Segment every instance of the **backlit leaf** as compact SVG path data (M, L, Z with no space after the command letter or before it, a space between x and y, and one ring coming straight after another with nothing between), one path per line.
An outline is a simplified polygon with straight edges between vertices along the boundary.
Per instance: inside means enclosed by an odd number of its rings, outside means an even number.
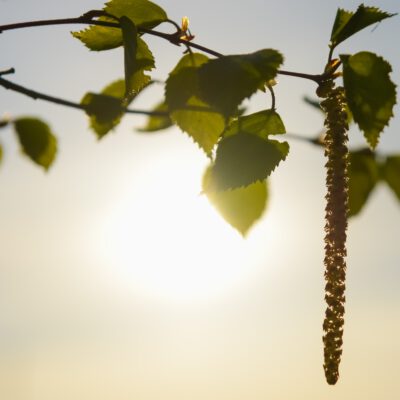
M136 53L135 68L133 73L130 77L130 82L131 94L136 95L150 83L151 77L145 74L144 71L151 71L155 67L155 63L154 58L146 43L141 39L137 37L137 48Z
M270 110L265 110L245 116L240 117L231 123L224 133L224 137L230 136L242 132L249 133L257 135L263 138L266 138L270 135L282 134L286 133L285 127L279 115L275 110L269 109Z
M199 70L199 82L201 99L222 112L226 117L237 114L237 108L245 98L249 97L264 85L268 81L272 79L276 76L278 68L283 63L283 58L281 54L275 50L269 49L264 49L251 54L226 56L211 60L202 66Z
M137 129L138 131L143 132L153 132L165 129L173 125L169 115L162 115L158 116L154 115L149 117L146 125L142 128ZM168 112L168 108L164 101L155 107L152 111L159 112Z
M84 97L81 102L82 105L86 106L86 113L90 116L91 128L95 131L99 138L101 138L117 125L119 124L123 111L122 100L111 96L92 93L87 93Z
M157 5L147 0L110 0L104 9L107 13L119 18L125 16L134 22L137 28L145 28L149 29L153 28L162 22L167 20L168 18L164 10ZM122 34L120 28L96 26L94 25L81 31L72 32L72 35L82 41L86 46L92 50L99 51L112 49L121 46L123 43ZM116 20L101 16L100 20L117 23Z
M205 111L196 111L179 109L171 113L171 118L184 132L188 133L199 146L209 155L214 147L225 128L225 121L222 115L210 109L208 105L204 103L196 97L191 97L186 104L188 106L203 108Z
M386 161L383 167L383 178L392 190L400 202L400 154L395 156L391 156L387 157Z
M175 73L171 73L166 82L165 91L166 102L168 106L171 111L178 109L181 109L186 107L189 99L193 97L197 97L198 91L198 79L197 72L198 72L196 67L184 67Z
M90 118L90 126L96 133L99 139L109 132L112 129L119 124L124 111L123 101L125 94L125 83L123 80L119 80L112 83L102 90L101 94L87 93L80 103L86 107L86 112Z
M172 71L171 70L170 75L173 75L177 73L182 69L187 67L191 67L198 68L209 61L208 57L201 53L190 53L185 55L179 60L179 61Z
M36 118L29 117L14 119L14 126L22 150L32 161L41 166L46 170L51 166L55 158L57 150L57 140L46 123Z
M138 28L144 28L151 29L168 19L166 12L158 5L148 0L112 0L107 3L104 9L108 14L118 17L126 16L133 21Z
M268 193L266 181L257 182L246 187L232 190L222 191L206 191L206 188L213 186L211 182L212 176L212 169L208 167L203 177L203 190L211 204L215 207L222 217L232 226L245 236L256 221L260 219L264 212L267 204Z
M172 120L184 131L209 155L217 142L225 127L225 118L208 104L199 98L198 75L199 67L208 61L207 57L201 54L193 53L184 56L170 74L167 80L165 94L167 106L171 113Z
M348 171L349 179L349 216L355 216L362 210L375 186L379 179L379 169L373 153L368 149L363 149L358 151L350 152L349 157L349 167Z
M373 53L367 52L361 52L351 56L342 54L341 59L343 63L343 78L347 101L351 112L355 121L363 132L366 139L372 148L375 148L378 142L380 134L388 123L393 114L393 108L396 102L396 87L390 79L391 66L382 58Z
M361 4L355 13L341 9L338 9L331 35L331 45L332 49L345 40L359 31L373 24L395 15L384 12L375 7L367 7Z
M175 67L170 73L165 86L166 103L171 111L180 108L184 108L186 105L188 100L193 97L198 97L199 88L198 87L198 68L209 60L205 55L198 53L191 53L182 57L181 59Z
M281 161L285 160L289 150L289 143L269 140L252 134L239 132L239 133L222 139L218 145L212 172L212 187L206 188L207 191L212 190L221 190L234 189L246 186L256 182L265 180L278 165Z
M93 25L80 31L71 32L72 36L78 39L88 48L93 51L101 51L113 49L122 46L122 36L120 28L115 27L115 28L110 27L96 26ZM104 17L102 17L98 20L107 22L118 23L115 19Z

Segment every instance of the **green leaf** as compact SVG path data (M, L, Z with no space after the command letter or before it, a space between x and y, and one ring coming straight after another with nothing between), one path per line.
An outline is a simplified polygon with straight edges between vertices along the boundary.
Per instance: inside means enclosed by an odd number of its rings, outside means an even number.
M400 155L396 155L394 156L388 156L385 163L383 167L383 178L392 190L400 202Z
M3 149L0 143L0 165L2 163L3 155Z
M225 121L223 116L210 108L207 104L195 97L191 97L187 102L187 107L192 107L202 109L202 111L182 110L177 110L172 112L171 115L172 120L178 125L181 130L189 134L196 143L204 150L206 154L210 156L213 149L219 138L223 133L225 126Z
M157 5L147 0L110 0L104 9L105 12L118 18L124 16L132 20L138 29L143 28L151 29L168 19L167 15L164 10ZM81 31L72 32L72 35L83 42L89 49L97 51L108 50L121 46L123 42L121 31L119 28L96 26L93 25ZM100 21L116 22L116 20L101 16Z
M133 86L131 81L138 69L136 62L137 40L137 30L135 24L128 18L123 15L120 19L120 23L122 32L124 49L124 56L125 78L125 97L129 95L133 90Z
M97 26L93 25L80 31L71 32L72 36L78 39L88 48L93 51L101 51L108 50L120 47L123 44L121 32L119 28L113 28L109 27ZM115 19L104 17L102 17L97 20L107 22L118 23Z
M146 75L143 71L151 71L155 67L155 63L154 58L146 43L142 39L138 38L137 39L136 59L134 62L135 66L131 74L129 79L129 83L131 91L130 95L136 95L144 88L149 84L151 80L150 76Z
M198 91L198 83L197 68L193 67L186 67L181 69L175 73L171 73L166 82L165 91L165 96L168 107L172 112L177 109L181 109L186 107L189 99L193 97L197 97Z
M363 132L366 139L372 148L375 148L378 142L380 134L388 123L393 114L393 108L396 102L396 87L390 79L389 75L392 70L390 64L380 57L373 53L367 52L361 52L352 56L346 55L341 55L340 57L343 63L343 79L348 105L355 121Z
M349 167L348 171L349 181L349 216L351 217L357 215L362 210L379 179L379 169L373 153L368 149L363 149L349 153Z
M395 15L384 12L375 7L367 7L361 4L355 13L341 9L338 9L331 34L331 42L330 47L333 48L345 40L359 31L373 24Z
M188 100L194 96L198 98L198 68L203 64L207 62L208 58L202 54L196 53L192 53L184 56L170 73L166 83L165 89L166 101L168 108L172 111L177 109L186 107Z
M118 80L105 87L101 93L102 94L88 93L83 97L81 104L86 107L86 113L89 115L91 128L95 131L99 139L108 133L112 129L119 124L124 112L123 100L125 95L125 82L122 80Z
M245 236L256 221L260 219L264 212L266 207L268 195L267 185L266 181L261 182L257 182L246 187L233 190L214 192L216 191L207 191L206 188L213 186L211 182L212 178L212 169L210 166L205 172L202 184L203 190L211 204L215 207L222 217L232 226Z
M208 57L201 53L191 53L184 55L179 61L172 71L171 70L170 75L173 75L177 73L182 69L188 67L198 68L209 61Z
M199 69L199 79L201 99L223 113L227 117L235 115L238 107L245 98L249 97L259 89L267 82L276 76L278 68L283 63L283 58L281 54L275 50L269 49L264 49L251 54L226 56L211 60Z
M167 80L165 94L167 106L171 113L172 120L184 131L209 155L222 133L225 127L225 118L208 104L199 98L198 77L199 67L208 61L207 57L201 54L194 53L184 56L170 74Z
M331 47L333 47L339 43L334 44L336 40L335 40L340 32L348 23L351 18L354 14L354 12L353 12L338 8L334 23L332 28L331 37L330 42L331 40Z
M236 134L222 139L217 147L216 158L213 167L213 186L205 189L208 191L234 189L249 185L256 182L265 180L278 165L281 161L285 160L289 150L289 145L285 142L282 143L270 140L251 134L240 132Z
M82 105L86 106L86 113L90 116L91 128L95 131L99 138L101 138L105 135L112 129L119 124L124 110L122 103L122 99L118 99L114 97L110 96L92 93L87 93L83 98L81 102Z
M137 129L138 131L143 132L153 132L165 129L173 125L173 124L168 114L164 116L162 115L158 116L154 115L149 117L146 125L142 128ZM161 102L151 111L160 112L168 112L168 108L165 102Z
M270 135L282 134L286 133L285 127L279 115L275 110L269 109L270 110L265 110L245 116L240 117L232 122L228 127L224 133L224 137L230 136L241 132L250 133L261 137L262 138L266 138Z
M126 16L135 23L138 28L152 29L169 18L166 13L159 5L147 0L112 0L107 3L104 9L108 14L118 17Z
M55 158L57 150L57 140L46 123L36 118L27 117L14 120L14 127L22 150L32 161L41 166L46 170L51 166Z

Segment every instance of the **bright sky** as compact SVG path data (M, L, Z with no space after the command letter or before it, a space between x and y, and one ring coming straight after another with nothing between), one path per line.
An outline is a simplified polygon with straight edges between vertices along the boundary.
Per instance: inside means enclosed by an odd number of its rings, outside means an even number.
M21 156L11 130L0 130L0 140L5 152L0 174L0 398L10 400L92 400L240 400L244 399L327 400L396 400L400 392L399 368L400 346L399 236L400 206L386 187L379 187L360 216L350 223L345 339L340 382L333 388L325 383L322 366L323 258L324 159L320 151L300 142L292 142L289 158L273 175L268 213L245 240L229 227L199 193L202 173L208 160L191 140L175 128L156 135L135 134L134 128L144 125L143 117L127 116L117 130L98 143L83 113L28 98L0 88L0 113L7 112L13 116L38 115L48 122L59 138L59 155L48 175ZM223 1L158 1L175 21L188 14L197 42L227 54L251 52L263 48L278 48L285 56L285 69L313 73L320 72L328 55L327 44L337 7L355 10L358 1L271 0ZM86 91L96 91L123 74L122 51L92 54L67 33L77 27L65 26L5 32L0 35L1 69L15 67L13 81L44 92L79 101ZM314 95L313 83L281 76L276 91L278 109L289 132L311 135L321 129L322 117L301 101L303 95ZM77 16L86 11L103 7L100 0L0 0L0 24L39 19ZM400 61L396 39L400 36L398 16L357 35L338 48L340 53L374 50L392 63L394 82L400 82ZM153 77L164 79L184 50L152 37L148 41L155 54L158 68ZM379 151L400 153L400 120L397 116L383 135ZM161 99L162 89L154 88L137 100L136 107L149 108ZM390 12L400 12L400 3L394 0L366 2ZM256 95L248 109L255 111L269 106L270 98ZM351 144L362 144L361 134L351 130Z

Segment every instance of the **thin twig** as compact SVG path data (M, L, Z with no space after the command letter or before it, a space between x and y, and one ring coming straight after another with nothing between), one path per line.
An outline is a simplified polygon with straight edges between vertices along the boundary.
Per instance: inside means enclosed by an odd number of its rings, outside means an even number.
M294 72L292 71L278 70L277 73L281 75L283 75L295 77L302 78L306 79L311 80L319 84L323 78L322 79L322 75L318 74L310 74Z
M99 20L95 20L92 18L99 16L110 16L103 11L99 10L93 10L77 18L56 19L32 21L10 24L0 26L0 33L10 30L32 27L71 24L78 24L95 25L114 28L120 28L119 23ZM151 29L139 28L138 32L160 37L176 45L184 44L184 45L201 51L219 58L225 56L221 53L193 42L180 38L180 31L170 34L153 30ZM321 75L315 75L290 71L278 70L278 74L311 80L319 84L322 78ZM179 25L175 24L173 25L176 27ZM171 22L169 19L167 22Z
M311 138L297 134L293 133L285 133L284 136L285 139L300 141L315 145L319 147L323 146L322 145L321 141L320 136L313 138Z
M272 86L271 85L267 85L267 87L270 92L272 100L271 107L272 110L275 110L276 108L276 100L275 93Z
M0 72L0 77L4 75L12 74L15 73L15 69L13 68L9 68L9 69L1 71Z
M35 100L38 99L65 106L86 111L88 110L88 107L85 105L60 98L42 93L25 87L17 84L5 79L0 76L0 85L7 89L23 94ZM125 108L123 113L134 114L140 114L150 116L169 116L170 114L165 111L151 111L135 109L131 109ZM200 112L215 113L219 112L207 107L199 106L186 106L179 109L182 110Z
M19 85L0 77L0 85L7 89L23 94L36 100L38 99L65 106L86 111L87 110L87 106L60 98L44 94L40 92ZM165 116L169 114L161 111L151 111L132 109L125 109L124 112L134 114L141 114L151 116Z

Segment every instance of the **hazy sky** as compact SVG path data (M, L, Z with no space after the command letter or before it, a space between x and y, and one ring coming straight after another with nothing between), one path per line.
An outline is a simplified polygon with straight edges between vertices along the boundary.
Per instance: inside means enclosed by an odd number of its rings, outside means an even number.
M47 121L59 138L59 155L47 174L21 155L11 130L0 130L4 154L0 175L0 398L9 400L88 399L104 400L235 400L250 399L321 400L396 400L400 396L399 343L400 330L399 251L400 206L387 188L381 185L349 228L346 324L340 382L333 388L325 383L322 366L323 260L324 159L321 151L301 142L292 141L289 159L275 171L271 180L271 196L267 214L245 240L229 227L199 194L202 172L208 160L191 140L174 127L161 134L147 135L133 132L146 121L141 116L127 116L116 130L98 143L83 113L32 99L0 88L0 114L7 112L13 116L36 115ZM267 0L229 1L162 1L158 2L175 21L187 14L197 42L226 54L243 53L271 47L280 50L285 56L285 69L319 74L328 56L328 40L337 7L355 10L358 1ZM123 75L122 50L93 54L68 33L82 27L60 26L0 33L1 69L15 67L16 74L8 78L33 89L79 101L87 91L96 91ZM310 136L321 130L322 117L301 100L304 95L313 96L315 87L312 83L282 76L276 89L278 110L289 132ZM0 24L39 19L79 16L86 11L103 7L100 0L0 0ZM339 53L373 50L391 62L394 82L400 83L400 61L397 40L400 36L400 24L397 16L348 40L339 49ZM163 80L184 50L155 38L148 39L159 67L152 76ZM385 131L378 149L384 153L400 153L400 120L397 116ZM154 87L137 99L136 107L149 108L161 99L162 88ZM257 94L248 105L251 112L271 106L269 97ZM400 12L398 0L366 2L390 12ZM354 128L350 134L353 148L363 143L361 134Z

